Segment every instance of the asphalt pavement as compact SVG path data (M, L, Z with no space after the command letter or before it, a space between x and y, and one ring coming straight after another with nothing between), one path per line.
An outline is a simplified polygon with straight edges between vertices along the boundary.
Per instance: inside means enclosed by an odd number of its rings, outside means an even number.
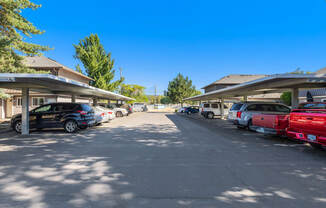
M226 121L218 120L208 120L169 113L137 113L128 117L117 119L100 127L81 131L76 134L68 134L60 130L37 131L26 137L4 133L0 134L0 208L26 207L30 208L97 207L124 207L157 208L190 207L202 208L227 207L239 208L244 207L298 207L317 208L326 207L326 151L316 150L308 145L299 143L283 138L263 136L255 133L237 129Z

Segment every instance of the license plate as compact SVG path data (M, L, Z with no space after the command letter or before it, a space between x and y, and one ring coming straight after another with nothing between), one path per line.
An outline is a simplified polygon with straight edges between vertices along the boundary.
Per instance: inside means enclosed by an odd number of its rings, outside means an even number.
M258 128L256 131L260 133L264 133L264 128Z
M314 135L307 135L308 140L311 141L316 141L316 136Z

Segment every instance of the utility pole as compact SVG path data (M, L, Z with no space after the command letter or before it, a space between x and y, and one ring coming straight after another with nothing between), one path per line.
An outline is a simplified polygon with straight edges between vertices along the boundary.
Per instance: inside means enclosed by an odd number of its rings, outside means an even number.
M154 86L155 92L155 98L154 96L155 100L154 98L154 104L158 103L157 102L157 89L156 85Z

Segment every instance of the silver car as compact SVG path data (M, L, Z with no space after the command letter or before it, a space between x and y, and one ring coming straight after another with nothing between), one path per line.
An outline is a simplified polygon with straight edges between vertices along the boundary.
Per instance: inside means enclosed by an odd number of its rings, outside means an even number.
M245 102L241 103L235 103L232 107L230 111L228 116L228 120L232 122L240 128L246 128L251 129L252 123L252 116L255 114L265 113L268 114L274 112L285 112L290 113L291 109L291 108L283 104L277 103L273 103L253 102Z

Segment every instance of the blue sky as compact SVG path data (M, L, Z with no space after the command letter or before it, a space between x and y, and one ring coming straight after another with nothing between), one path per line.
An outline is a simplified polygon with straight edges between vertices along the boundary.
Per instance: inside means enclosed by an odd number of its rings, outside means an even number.
M155 84L161 94L167 87L168 82L174 78L179 72L191 78L196 87L200 88L228 74L267 74L282 73L292 71L299 67L303 70L314 71L326 66L326 2L322 0L250 0L246 1L240 0L160 0L142 1L126 0L122 1L100 0L87 1L83 0L40 0L35 2L42 4L42 8L35 11L27 11L23 14L38 27L47 32L43 35L34 37L30 40L36 43L45 44L55 49L44 54L73 69L78 62L73 58L74 52L73 44L77 44L79 40L92 33L98 34L107 51L111 52L116 61L116 68L122 67L126 82L130 84L139 84L147 87L147 93L153 94Z

